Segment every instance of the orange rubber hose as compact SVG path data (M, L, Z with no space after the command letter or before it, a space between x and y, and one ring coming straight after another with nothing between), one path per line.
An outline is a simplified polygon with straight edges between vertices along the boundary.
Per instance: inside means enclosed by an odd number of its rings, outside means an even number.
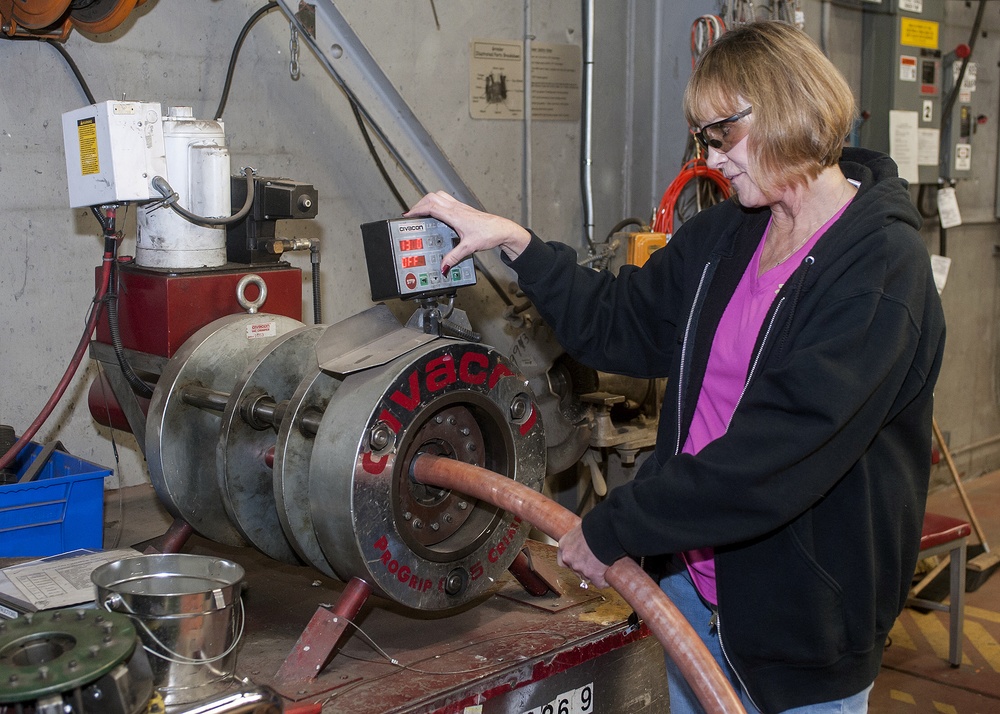
M688 622L653 580L631 558L624 558L611 565L605 576L609 584L631 605L676 664L708 714L746 714L741 701L717 663ZM437 487L455 490L513 513L556 540L578 525L580 518L558 504L524 485L485 469L451 459L421 453L412 461L411 474L416 481Z

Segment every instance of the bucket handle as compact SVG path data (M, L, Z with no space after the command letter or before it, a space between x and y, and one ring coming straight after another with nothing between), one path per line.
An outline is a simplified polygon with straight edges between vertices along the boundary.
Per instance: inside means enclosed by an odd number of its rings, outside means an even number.
M103 601L102 605L108 612L123 612L149 636L151 640L163 650L166 654L154 650L142 643L143 648L146 652L174 664L189 665L210 664L226 657L234 651L242 638L245 624L245 612L242 597L237 599L238 607L238 627L232 644L222 653L212 657L200 659L190 658L173 651L158 638L142 620L140 615L134 612L119 594L113 593ZM120 605L122 610L114 609Z

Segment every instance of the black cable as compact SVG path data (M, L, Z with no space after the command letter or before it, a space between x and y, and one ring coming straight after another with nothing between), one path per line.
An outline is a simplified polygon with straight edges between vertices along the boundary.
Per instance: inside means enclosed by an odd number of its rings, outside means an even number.
M969 44L969 54L962 61L959 73L954 86L949 94L944 105L942 115L942 122L946 125L941 128L946 129L951 120L951 112L955 103L963 82L967 67L975 47L976 41L979 35L983 16L985 10L986 0L980 0L970 37Z
M56 49L61 54L73 73L79 84L89 104L96 104L96 101L83 76L75 62L63 45L58 41L50 39L43 40Z
M320 245L318 240L313 240L310 244L310 253L312 285L313 312L314 324L318 325L322 323L322 315L320 285Z
M278 3L272 0L253 13L243 27L234 46L231 56L229 64L223 92L221 99L215 114L215 120L221 120L228 98L235 69L237 59L242 45L254 24L265 14L271 10L278 7Z
M111 256L111 270L109 276L108 290L105 295L109 330L113 349L123 375L135 393L144 398L150 398L153 393L153 389L135 373L127 359L120 333L118 315L118 268L116 258L117 254L118 240L116 233L116 212L110 209L104 217L100 215L100 210L95 208L94 213L100 220L105 240L105 253Z
M246 198L243 206L237 213L227 217L217 218L201 216L193 213L177 204L178 195L161 175L152 177L151 184L165 199L162 203L170 208L187 220L195 224L213 227L228 226L239 222L248 215L252 207L255 192L254 173L251 167L243 167L243 173L246 179Z
M635 225L641 228L645 225L641 219L632 217L634 218L627 218L620 221L609 231L605 241L610 240L614 234L620 231L630 225Z
M348 98L356 120L370 154L378 169L381 175L404 212L408 210L409 207L400 194L391 178L388 174L374 146L369 134L363 118L355 101L349 95Z

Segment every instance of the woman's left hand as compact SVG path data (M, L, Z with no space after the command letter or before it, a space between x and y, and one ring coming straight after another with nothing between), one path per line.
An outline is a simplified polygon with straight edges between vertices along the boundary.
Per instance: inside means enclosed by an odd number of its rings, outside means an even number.
M583 534L581 526L577 526L562 537L559 542L557 557L557 562L560 566L569 567L584 579L600 589L608 587L605 575L609 567L595 556L588 545Z

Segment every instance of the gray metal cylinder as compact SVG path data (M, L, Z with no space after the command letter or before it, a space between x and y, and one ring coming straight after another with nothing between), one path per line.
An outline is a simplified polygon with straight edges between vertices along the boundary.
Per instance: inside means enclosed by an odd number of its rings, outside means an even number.
M416 609L443 610L458 607L486 593L512 563L531 527L507 513L459 494L425 487L410 479L409 464L418 453L428 452L487 468L540 491L545 472L546 448L539 407L525 380L502 353L486 345L429 336L383 325L370 315L321 329L271 315L239 315L215 321L192 337L169 363L156 387L147 422L147 449L154 486L167 507L205 536L230 545L250 544L277 560L308 563L344 581L360 577L379 595ZM335 372L317 353L339 343L346 346L351 373ZM248 344L252 324L273 319L269 338Z

